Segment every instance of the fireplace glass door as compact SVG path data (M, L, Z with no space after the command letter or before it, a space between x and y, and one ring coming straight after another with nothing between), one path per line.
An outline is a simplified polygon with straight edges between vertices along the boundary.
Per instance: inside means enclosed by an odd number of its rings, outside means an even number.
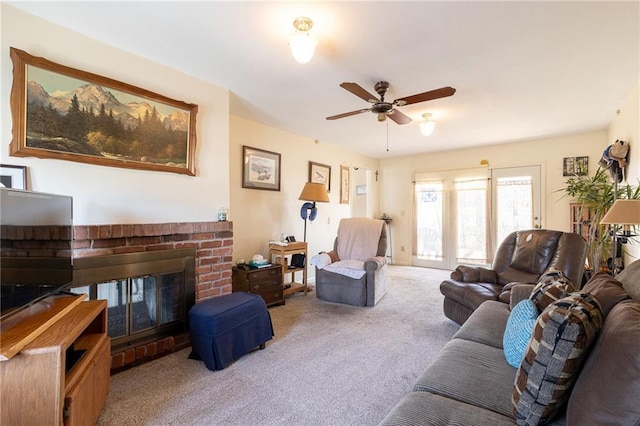
M96 298L107 300L108 308L108 334L112 339L136 334L184 318L184 287L181 283L183 279L183 273L171 273L165 274L137 277L95 284ZM71 289L76 294L86 293L91 294L93 286L84 286Z

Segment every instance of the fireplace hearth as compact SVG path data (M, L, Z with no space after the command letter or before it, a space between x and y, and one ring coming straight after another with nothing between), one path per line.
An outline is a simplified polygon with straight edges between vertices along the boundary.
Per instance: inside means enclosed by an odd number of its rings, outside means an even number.
M178 326L170 333L165 333L167 326L163 315L175 316L188 313L188 308L177 306L166 315L148 307L154 293L165 301L165 307L170 304L165 300L178 300L171 295L167 299L158 288L163 288L166 296L169 282L173 282L180 274L171 270L167 271L150 269L133 274L97 275L110 267L100 264L104 259L114 255L125 255L142 256L146 253L171 252L187 249L195 251L195 276L193 280L195 288L195 302L225 294L231 293L233 238L233 223L229 221L219 222L188 222L141 224L77 225L73 228L74 239L72 244L76 286L95 286L86 291L105 294L99 298L116 298L128 296L134 302L127 308L120 305L117 310L114 305L108 315L118 319L112 326L117 337L113 342L111 354L111 372L114 373L189 346L189 333ZM161 324L160 333L152 337L150 325L154 322ZM136 317L132 320L120 315L129 308ZM189 289L184 297L189 297Z

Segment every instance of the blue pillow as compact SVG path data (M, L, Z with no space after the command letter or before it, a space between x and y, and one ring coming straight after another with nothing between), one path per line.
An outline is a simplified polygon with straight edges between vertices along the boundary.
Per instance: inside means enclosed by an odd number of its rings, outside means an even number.
M509 316L506 326L503 338L503 346L505 358L509 365L515 368L519 368L529 343L538 315L538 311L536 306L533 301L529 299L525 299L520 302L514 307Z

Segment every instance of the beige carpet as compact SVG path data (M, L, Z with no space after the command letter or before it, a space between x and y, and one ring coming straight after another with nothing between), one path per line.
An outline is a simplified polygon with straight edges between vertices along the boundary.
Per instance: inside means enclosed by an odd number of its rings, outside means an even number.
M262 351L256 351L245 356L226 369L214 372L207 370L203 362L187 359L190 350L186 349L115 375L111 379L110 394L98 424L105 425L377 425L404 394L410 391L416 379L459 327L443 316L439 284L450 272L412 267L390 266L388 292L375 308L359 308L319 301L313 292L307 295L297 294L287 298L286 305L270 308L275 336Z

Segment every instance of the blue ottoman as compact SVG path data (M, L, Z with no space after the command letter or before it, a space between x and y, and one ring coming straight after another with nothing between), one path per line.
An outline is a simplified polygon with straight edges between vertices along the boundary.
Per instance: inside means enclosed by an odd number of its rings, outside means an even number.
M222 370L244 355L258 347L263 348L265 343L273 338L273 331L271 319L262 296L248 293L236 292L230 294L209 299L194 305L189 312L192 351L190 358L203 360L208 370Z

